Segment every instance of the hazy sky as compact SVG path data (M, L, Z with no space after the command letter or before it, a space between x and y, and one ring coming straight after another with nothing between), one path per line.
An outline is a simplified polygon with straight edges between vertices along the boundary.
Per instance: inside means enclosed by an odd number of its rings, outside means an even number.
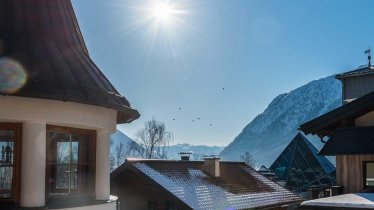
M73 0L73 5L86 43L92 58L112 83L130 102L132 106L140 112L141 118L129 124L120 125L118 128L131 137L135 136L136 131L143 126L144 122L153 118L164 121L168 130L174 133L174 143L183 143L213 145L228 145L252 119L262 112L275 96L292 90L310 81L349 70L367 62L363 51L374 45L374 1L309 0L190 0L168 1L173 9L172 14L161 20L153 15L152 5L159 0Z

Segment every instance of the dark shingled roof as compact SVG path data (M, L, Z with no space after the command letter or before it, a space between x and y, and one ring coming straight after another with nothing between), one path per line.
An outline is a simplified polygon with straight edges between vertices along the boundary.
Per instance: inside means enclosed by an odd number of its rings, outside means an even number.
M374 92L372 92L359 98L349 103L343 105L335 109L312 120L301 125L299 129L303 131L306 134L317 134L320 136L325 136L329 135L338 127L345 127L352 126L355 119L365 114L374 110Z
M325 155L333 155L331 156L340 155L357 155L374 154L374 127L356 127L352 128L337 128L330 138L318 154Z
M136 119L140 116L136 110L132 109L129 103L113 86L91 59L89 55L77 22L70 0L0 0L0 59L10 59L19 62L24 68L28 77L25 85L15 93L1 92L0 94L7 95L66 101L74 102L110 108L117 110L117 123L123 123L130 122Z
M127 161L110 175L112 180L126 172L127 167L132 170L143 176L147 177L157 186L166 191L188 206L192 209L246 209L259 208L283 205L302 201L302 199L279 185L266 178L244 163L238 162L220 162L220 177L216 178L209 176L203 171L204 161L174 161L152 160L141 160L133 159Z
M356 69L352 71L347 72L339 74L338 74L334 77L340 80L343 78L353 76L359 76L363 75L372 74L374 73L374 68L372 65L369 69L368 65L364 65L360 66Z

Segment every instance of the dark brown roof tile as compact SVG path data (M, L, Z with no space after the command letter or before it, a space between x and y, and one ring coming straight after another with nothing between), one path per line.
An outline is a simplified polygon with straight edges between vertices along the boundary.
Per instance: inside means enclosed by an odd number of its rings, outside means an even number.
M303 199L263 176L253 169L243 163L235 162L220 162L220 177L216 178L209 176L203 169L204 165L203 161L173 161L151 160L128 160L119 168L112 173L111 178L119 176L125 172L124 168L130 168L149 178L163 188L193 209L243 209L258 208L282 205L299 202Z
M14 61L20 63L24 68L27 78L26 84L17 91L8 91L0 88L0 94L7 95L66 101L105 107L117 110L117 123L123 123L130 122L138 118L139 114L136 110L132 109L129 102L122 96L118 92L90 58L79 28L70 0L0 0L0 43L3 43L0 52L0 58L3 62L10 61Z

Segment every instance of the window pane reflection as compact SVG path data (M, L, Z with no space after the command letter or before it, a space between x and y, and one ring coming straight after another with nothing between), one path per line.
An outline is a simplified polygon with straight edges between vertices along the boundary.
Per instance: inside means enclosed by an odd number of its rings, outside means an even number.
M369 162L367 163L366 164L366 186L374 186L374 162Z
M14 158L14 131L12 130L0 130L0 198L11 198L12 196L12 182L13 178Z

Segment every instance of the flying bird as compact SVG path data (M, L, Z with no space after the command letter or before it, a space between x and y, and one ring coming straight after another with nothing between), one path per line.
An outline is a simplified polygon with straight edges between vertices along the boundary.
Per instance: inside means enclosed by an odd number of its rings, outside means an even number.
M199 120L200 120L200 117L196 118Z

